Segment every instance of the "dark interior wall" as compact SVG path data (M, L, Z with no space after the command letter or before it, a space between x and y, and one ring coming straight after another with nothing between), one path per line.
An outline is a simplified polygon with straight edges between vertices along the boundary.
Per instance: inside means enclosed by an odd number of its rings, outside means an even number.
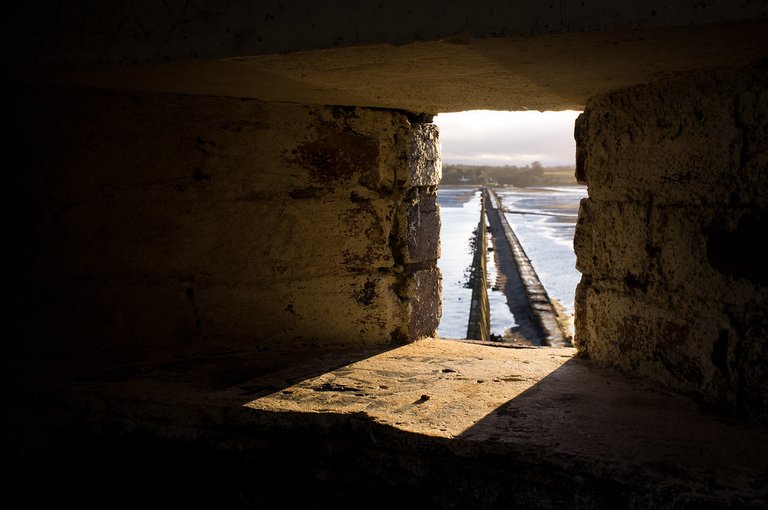
M12 168L6 211L16 348L54 353L60 350L112 351L245 348L283 343L289 346L383 343L433 334L439 317L439 213L433 192L440 176L435 128L398 109L434 113L471 107L525 109L579 108L591 97L578 131L581 178L589 184L591 197L582 208L576 246L584 279L579 289L577 331L583 354L722 401L765 408L765 285L752 243L765 226L765 69L683 72L753 62L766 57L765 2L620 2L512 2L500 8L482 1L449 10L444 3L299 3L209 2L39 2L19 4L4 19L12 44L5 45L13 87L9 120Z
M695 391L763 417L768 413L768 273L761 244L768 229L768 76L765 65L734 69L718 69L685 74L591 99L576 125L578 177L589 185L589 198L582 203L575 241L578 268L583 274L576 300L576 342L581 352L600 362L622 367L682 390Z
M19 350L49 353L213 350L246 348L381 344L433 334L439 319L439 272L434 268L438 253L439 213L434 203L434 188L440 170L436 134L432 125L413 123L401 112L355 108L318 107L225 98L97 90L35 87L16 91L9 121L13 127L9 239L13 283L12 310ZM437 149L427 162L424 147Z
M418 41L432 41L455 38L459 45L471 37L530 36L540 34L581 33L740 22L766 19L765 4L759 0L705 2L694 0L679 0L672 4L655 0L594 0L587 2L576 0L510 1L480 0L448 3L438 0L373 2L342 0L332 2L264 0L207 0L198 2L139 0L67 1L40 0L12 5L5 18L4 32L14 44L9 46L5 61L15 66L132 64L196 59L216 59L376 44L402 45Z

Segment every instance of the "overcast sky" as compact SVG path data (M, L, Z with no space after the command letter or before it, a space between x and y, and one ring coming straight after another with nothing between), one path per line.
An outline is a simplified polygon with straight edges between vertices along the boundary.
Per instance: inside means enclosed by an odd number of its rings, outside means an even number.
M541 162L544 166L567 165L575 165L575 142L573 136L574 121L580 112L573 111L547 112L528 111L520 112L502 112L481 110L463 112L439 114L433 120L439 126L442 149L442 159L444 164L501 165L525 166L535 161Z

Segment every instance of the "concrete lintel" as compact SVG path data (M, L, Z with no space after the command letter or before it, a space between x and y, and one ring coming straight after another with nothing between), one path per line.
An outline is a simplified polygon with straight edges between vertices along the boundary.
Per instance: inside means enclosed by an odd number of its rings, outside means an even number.
M67 63L47 62L44 54L12 65L11 79L29 83L60 83L72 85L251 98L329 105L363 106L433 113L479 109L518 110L549 110L582 109L589 98L616 89L655 80L658 76L681 71L754 62L768 56L768 40L764 37L767 22L753 17L753 21L714 25L662 28L654 25L589 33L554 33L477 38L465 37L400 45L378 44L280 54L227 53L219 58L205 58L202 53L183 59L140 61L128 65L120 61Z

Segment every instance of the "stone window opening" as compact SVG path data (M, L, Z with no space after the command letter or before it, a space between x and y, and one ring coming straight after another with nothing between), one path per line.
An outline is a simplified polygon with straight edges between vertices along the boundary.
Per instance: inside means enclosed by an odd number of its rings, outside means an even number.
M7 477L1 499L17 506L148 506L351 507L365 501L379 507L762 508L767 500L765 464L768 415L768 286L761 242L768 225L768 93L766 13L762 2L684 2L672 9L639 2L507 2L505 7L469 3L458 11L433 5L344 2L287 6L239 1L181 8L180 2L94 9L77 2L37 2L12 10L8 95L7 248L11 280L7 348L3 358ZM581 279L575 295L575 348L491 348L480 342L434 339L440 313L439 218L435 192L440 158L432 114L471 108L584 108L575 126L577 179L590 187L580 207L574 242Z
M440 129L443 169L438 195L441 217L441 257L439 265L443 274L443 315L438 332L440 336L490 341L490 345L570 345L573 333L573 299L580 274L576 270L572 241L580 199L586 196L586 187L577 183L575 176L575 148L573 129L577 111L536 112L467 111L437 115L433 121ZM484 260L478 257L481 208L486 231ZM509 220L523 233L524 242L520 241Z

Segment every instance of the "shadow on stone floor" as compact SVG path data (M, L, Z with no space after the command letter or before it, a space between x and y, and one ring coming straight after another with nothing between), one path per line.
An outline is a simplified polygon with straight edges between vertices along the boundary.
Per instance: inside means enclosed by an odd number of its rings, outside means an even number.
M729 493L762 499L768 496L768 450L762 447L768 437L768 429L760 425L739 421L728 415L710 413L698 402L688 396L670 392L611 370L595 366L587 360L573 358L518 396L502 405L462 433L461 439L497 443L501 449L506 444L526 445L540 460L551 459L554 463L569 459L588 464L591 471L608 473L617 480L644 480L688 492L704 494Z
M1 501L4 505L71 502L83 507L145 508L150 507L316 508L418 506L434 508L737 508L766 499L765 428L708 416L688 397L668 393L579 359L556 361L558 349L503 349L441 341L431 341L396 349L316 353L269 361L265 353L241 353L126 367L99 367L71 372L67 387L27 387L26 399L5 398L5 464L9 468ZM366 398L347 391L318 391L336 369L337 376L365 382L374 377L393 387L400 381L402 391L379 395L396 417L388 421L366 405ZM303 410L291 410L287 406L257 409L245 403L299 399L304 388ZM466 423L454 437L436 427L447 413ZM506 400L493 397L497 389L522 383L514 378L529 378L517 395ZM478 374L488 370L511 380L498 382ZM536 360L560 368L535 372ZM484 411L482 395L498 403ZM480 405L462 419L462 408ZM390 363L401 367L399 374L387 370ZM420 394L432 397L414 406Z

